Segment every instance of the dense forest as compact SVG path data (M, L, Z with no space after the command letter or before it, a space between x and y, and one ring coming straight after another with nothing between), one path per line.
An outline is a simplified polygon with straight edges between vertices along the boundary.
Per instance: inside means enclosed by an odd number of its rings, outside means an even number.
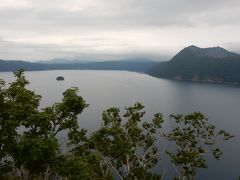
M39 108L41 96L28 89L29 82L25 79L24 71L20 70L13 73L17 79L8 85L1 79L0 84L0 175L1 179L19 179L23 180L32 179L42 179L46 180L55 179L123 179L164 179L164 172L153 173L152 168L161 162L161 156L164 152L169 157L169 161L175 165L178 175L175 179L184 180L191 180L195 178L200 168L207 168L207 164L206 157L212 156L217 159L221 158L222 153L217 145L219 142L231 139L232 135L223 130L219 130L200 112L195 112L186 115L182 114L174 114L170 115L170 119L174 121L174 127L168 131L163 131L162 125L165 120L161 113L156 113L150 121L142 122L145 113L143 104L136 103L131 106L126 108L124 112L115 107L111 107L102 113L102 126L91 134L87 135L88 130L81 128L81 123L77 117L89 106L82 96L80 96L77 88L71 88L66 90L63 94L62 101L41 109ZM158 142L164 140L170 141L174 148L164 150L157 146ZM58 138L61 133L67 135L67 149L62 148Z
M230 52L220 47L208 48L201 48L194 46L190 46L185 48L176 55L169 61L160 63L157 65L155 65L148 70L147 69L147 74L158 77L179 80L183 80L199 82L219 83L240 84L240 55Z

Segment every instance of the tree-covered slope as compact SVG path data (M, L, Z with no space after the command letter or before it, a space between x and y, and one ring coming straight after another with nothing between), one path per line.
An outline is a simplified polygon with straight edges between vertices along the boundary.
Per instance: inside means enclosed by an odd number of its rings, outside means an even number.
M90 70L123 70L139 72L144 72L152 66L157 64L157 62L149 61L120 61L109 61L99 62L79 63L73 63L65 64L61 63L57 64L49 64L37 63L33 63L22 61L8 61L0 60L0 71L14 71L19 69L23 69L26 71L50 70L73 70L77 69Z
M185 48L181 51L169 61L160 63L154 66L147 71L147 73L153 76L164 78L167 78L181 80L187 80L205 82L228 83L240 83L240 55L230 52L220 47L208 48L199 48L195 46L192 46Z
M32 63L23 61L18 61L12 60L10 61L0 60L0 71L14 71L19 69L23 69L27 71L32 70L32 71L37 70L43 70L47 67L45 65L36 63Z

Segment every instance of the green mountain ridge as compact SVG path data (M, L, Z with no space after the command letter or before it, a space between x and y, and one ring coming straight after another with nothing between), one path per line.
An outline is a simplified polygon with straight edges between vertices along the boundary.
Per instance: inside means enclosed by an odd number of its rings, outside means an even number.
M172 79L179 80L194 81L199 82L222 83L236 84L240 84L240 55L236 54L237 53L230 52L223 48L219 47L205 48L201 48L194 46L189 46L182 50L177 54L169 61L163 62L153 66L145 73L156 77Z
M56 70L121 70L139 72L145 73L155 77L179 80L202 82L217 83L240 84L240 55L232 52L230 52L225 49L220 47L202 48L197 47L192 45L183 49L173 57L170 61L156 62L150 60L144 59L130 59L115 61L90 62L68 63L56 63L50 64L46 63L34 63L23 61L10 61L0 60L0 71L14 71L19 69L23 69L26 71Z
M137 61L138 60L132 61L128 60L110 61L97 62L79 63L67 63L69 64L64 63L52 64L34 63L23 61L16 61L10 60L8 61L4 60L0 60L0 72L3 71L15 71L19 69L23 69L26 71L31 71L52 70L122 70L138 72L145 72L151 67L157 64L157 62L151 61L141 61L143 60Z

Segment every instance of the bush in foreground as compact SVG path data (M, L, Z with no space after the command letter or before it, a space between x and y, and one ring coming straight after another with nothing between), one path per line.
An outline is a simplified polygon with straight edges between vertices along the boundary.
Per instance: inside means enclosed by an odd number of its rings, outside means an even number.
M170 115L175 122L175 126L168 132L163 133L162 129L163 117L161 113L156 113L151 121L143 122L142 120L145 113L143 104L138 103L126 108L124 115L120 116L120 110L115 107L110 108L104 111L102 115L103 122L101 127L87 137L86 134L87 130L80 128L78 121L78 117L88 105L82 97L78 95L78 88L71 88L65 91L61 102L39 110L39 104L42 97L27 89L29 82L25 79L24 72L21 70L14 73L16 80L7 86L4 81L0 80L0 175L1 179L113 179L117 177L120 179L163 179L162 172L152 173L151 169L157 165L164 150L158 148L157 143L163 138L174 144L174 149L166 150L166 154L169 155L171 161L179 170L179 175L176 179L194 179L198 169L207 167L206 156L210 151L217 160L222 154L221 150L217 148L217 143L228 140L233 137L228 133L223 130L218 131L201 112L197 112L187 115ZM66 133L68 137L67 139L68 149L63 151L57 137L61 133Z

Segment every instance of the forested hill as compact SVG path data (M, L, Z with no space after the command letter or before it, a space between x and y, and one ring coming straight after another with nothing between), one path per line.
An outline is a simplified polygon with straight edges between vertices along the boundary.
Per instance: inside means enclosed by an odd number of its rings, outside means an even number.
M144 72L152 66L157 64L157 62L149 61L123 61L125 60L117 61L107 61L99 62L79 63L75 63L65 64L61 63L57 64L50 64L36 63L32 63L24 61L10 61L0 60L0 71L14 71L20 69L24 69L25 71L29 71L50 70L74 70L78 69L87 70L123 70L139 72Z
M185 48L173 57L170 61L159 63L150 68L147 72L150 75L157 77L173 79L180 80L184 80L202 82L227 83L234 84L240 84L240 55L228 51L220 47L205 48L201 48L194 46L190 46Z

